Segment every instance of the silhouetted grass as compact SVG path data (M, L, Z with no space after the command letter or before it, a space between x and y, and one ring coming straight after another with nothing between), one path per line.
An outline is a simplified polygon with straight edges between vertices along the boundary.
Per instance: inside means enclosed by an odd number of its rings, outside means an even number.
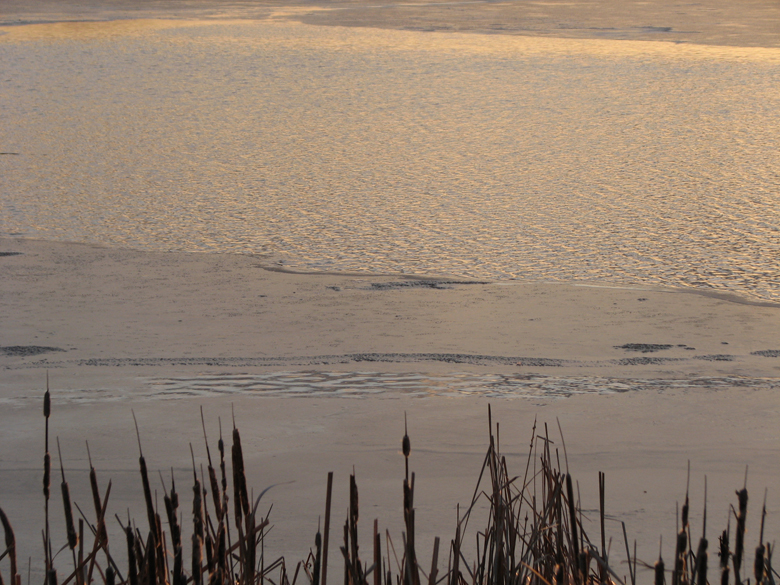
M386 531L383 551L378 521L374 521L370 552L362 559L359 544L359 496L355 475L350 476L348 513L343 528L343 584L348 585L553 585L626 584L610 564L604 529L605 477L599 473L600 548L586 533L582 524L582 510L568 466L562 433L564 468L545 426L543 432L533 426L524 470L512 476L500 451L499 424L494 425L488 410L488 446L470 504L458 515L453 538L449 541L446 567L439 567L440 539L436 537L430 562L421 563L416 552L415 474L408 469L412 443L406 431L401 442L406 464L402 496L405 529L397 546ZM328 474L323 535L318 525L313 548L291 573L283 556L267 564L263 551L270 520L257 511L265 491L250 502L239 430L233 420L230 475L227 468L221 428L218 442L220 479L212 458L201 412L208 463L208 482L193 455L192 534L186 539L182 533L179 496L172 476L169 492L162 476L167 533L152 500L152 491L137 424L139 463L148 527L143 532L133 520L116 518L125 535L126 564L121 568L110 552L106 518L111 482L102 497L90 455L90 481L95 521L88 521L82 509L77 532L61 455L61 482L67 538L65 544L54 543L49 528L48 504L50 496L51 463L48 451L48 422L51 411L51 397L48 388L44 397L45 444L43 492L46 516L42 533L46 567L44 585L92 584L117 585L292 585L327 585L333 473ZM708 542L703 535L694 552L690 536L688 496L686 492L672 570L667 572L660 554L653 571L655 585L705 585L708 581ZM742 575L748 495L745 486L737 492L735 548L730 550L730 522L719 538L719 570L717 578L721 585L750 583ZM764 541L765 502L754 560L753 582L758 585L774 585L777 574L772 565L773 546ZM8 557L7 579L11 585L21 585L14 532L2 508L0 518L5 534L5 548L0 561ZM475 532L476 550L463 547L476 506L485 500L488 505L486 525ZM70 548L74 569L65 569L60 583L52 551ZM623 526L630 582L636 584L636 545L632 556ZM85 526L92 535L91 549L85 542ZM191 543L188 564L185 559L185 542ZM706 503L702 535L706 533ZM232 478L232 493L228 488L228 477ZM0 585L6 583L0 568Z

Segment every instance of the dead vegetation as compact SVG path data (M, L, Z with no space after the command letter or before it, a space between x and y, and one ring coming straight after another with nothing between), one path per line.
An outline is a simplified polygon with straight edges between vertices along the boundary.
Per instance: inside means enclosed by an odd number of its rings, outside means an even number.
M423 563L418 557L415 536L415 475L408 466L412 443L406 432L401 442L406 464L402 497L405 529L397 543L374 519L369 552L360 550L359 525L358 487L354 475L350 477L348 514L343 526L343 539L335 555L344 585L578 585L603 584L636 585L638 559L631 552L623 524L626 563L617 570L611 565L605 527L605 476L599 473L599 534L595 542L585 533L578 486L569 473L564 442L562 453L554 448L547 429L532 429L525 468L513 476L500 449L500 426L494 425L489 411L489 444L469 507L459 510L453 538L443 546L436 537L431 558ZM43 478L45 525L42 532L46 585L327 585L331 536L332 473L328 474L323 527L318 525L308 557L292 566L283 557L267 562L264 548L270 521L259 505L268 488L252 501L247 483L240 434L233 420L229 455L220 430L216 454L212 457L203 416L202 423L207 459L199 468L192 453L191 535L184 537L180 498L172 475L169 490L161 473L159 478L164 494L164 511L153 502L152 488L137 426L139 462L146 512L144 521L107 516L111 481L101 493L90 455L89 479L94 510L89 516L77 506L79 517L76 522L59 446L61 489L66 530L65 541L59 545L49 529L51 469L48 425L52 400L48 388L44 397L45 447ZM748 494L744 487L737 492L737 507L732 509L728 525L719 538L718 567L708 568L708 541L703 535L694 549L688 517L689 503L686 493L673 561L668 569L659 555L653 571L655 585L750 584L751 578L743 565ZM759 543L755 551L752 580L757 585L774 585L777 573L772 566L774 547L763 539L767 503L763 505ZM6 567L0 566L0 584L21 585L14 532L4 512L0 511L6 542L0 560L8 559ZM117 521L125 534L124 542L109 542L106 522ZM487 522L468 537L476 546L463 546L467 535L487 502ZM56 552L70 549L71 564L57 559ZM702 534L706 536L706 503Z

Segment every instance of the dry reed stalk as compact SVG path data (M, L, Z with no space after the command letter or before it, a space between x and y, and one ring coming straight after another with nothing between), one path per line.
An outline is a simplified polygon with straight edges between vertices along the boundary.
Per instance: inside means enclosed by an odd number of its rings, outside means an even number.
M138 580L138 576L136 552L136 546L135 537L129 520L125 530L126 534L128 565L128 585L139 585Z
M43 412L45 419L45 447L44 464L43 491L45 502L44 551L46 562L46 576L47 582L52 575L56 579L56 573L52 573L52 568L53 561L51 553L50 525L49 518L49 508L51 477L51 459L49 451L49 420L51 413L51 397L49 387L49 379L47 370L46 377L46 391L44 395ZM54 585L51 581L48 585Z
M600 547L591 543L584 530L582 506L568 467L565 443L561 435L566 471L562 467L558 448L546 429L537 435L535 422L522 479L510 475L507 459L501 454L500 424L494 425L489 409L489 444L469 508L462 514L458 505L455 537L451 542L447 571L439 579L438 558L440 539L435 540L428 576L416 559L415 474L409 469L411 446L406 415L402 443L405 467L403 501L404 517L403 548L400 563L388 531L386 532L387 566L382 556L378 519L373 522L373 561L370 567L360 562L358 541L358 491L354 471L350 478L350 503L344 529L344 580L346 585L369 585L368 575L374 570L373 585L423 585L437 585L444 580L449 585L618 585L624 584L609 565L605 521L605 475L599 472ZM68 547L74 558L74 570L61 585L91 585L95 568L106 585L201 585L206 571L209 585L262 585L266 579L274 585L290 585L284 557L266 565L263 546L269 518L258 517L257 510L265 489L250 508L240 437L234 421L232 454L237 541L231 544L226 470L220 420L220 453L221 489L211 457L201 410L201 420L209 467L209 479L198 475L192 445L193 481L192 576L186 577L183 565L182 529L178 515L178 498L173 477L169 493L161 474L173 563L169 572L166 534L151 499L151 490L136 420L136 428L149 531L144 539L128 518L125 530L128 556L128 578L124 581L108 551L105 519L111 483L102 499L88 446L90 487L97 520L93 528L80 508L81 518L77 534L61 454L60 462ZM707 504L706 477L702 536L695 554L691 547L688 487L677 536L672 585L707 585L707 553L706 526ZM292 585L296 583L301 567L313 585L327 585L327 558L333 474L329 472L324 533L316 532L315 547L304 563L298 563ZM735 585L740 584L747 506L747 489L738 490L737 543L733 555L729 551L730 523L720 538L720 585L729 585L729 556L734 563ZM773 548L764 542L766 495L754 565L755 585L775 585L771 563ZM469 562L464 553L463 540L472 515L481 501L487 501L487 526L476 533L476 557ZM13 533L4 514L0 511L6 535L6 553L11 558L11 585L21 585L14 550L8 539ZM48 585L56 585L57 577L52 564L52 538L43 531ZM629 551L627 532L622 524L632 585L637 581L636 541L633 554ZM664 585L665 565L660 553L654 568L654 585ZM49 500L50 461L44 460L44 496ZM209 514L207 485L211 486L216 515L214 525ZM94 535L92 550L85 550L84 522ZM48 389L43 401L47 430L51 406ZM105 573L96 559L101 549L106 552ZM392 549L398 571L394 580L390 567ZM270 575L278 569L279 579ZM204 565L203 545L207 559Z
M74 565L74 570L78 570L78 565L76 557L75 549L79 541L73 520L73 516L68 484L65 479L63 463L60 446L59 439L57 439L58 454L60 462L61 474L62 479L61 486L61 490L63 502L64 512L66 522L67 544L72 553Z
M97 515L97 526L93 531L95 539L93 547L93 558L90 565L87 582L91 583L93 571L96 565L96 554L100 548L104 551L108 565L107 570L111 569L112 578L119 573L109 551L108 544L108 538L105 523L105 516L112 485L112 481L109 481L105 496L102 500L98 499L99 509L96 513ZM95 483L93 489L97 489L97 483L95 478Z
M312 585L320 585L321 562L322 558L321 556L322 550L321 552L322 539L320 531L318 526L318 530L315 536L315 542L316 554L314 562L313 573Z
M330 522L331 510L332 494L333 472L329 472L328 475L326 495L326 506L324 526L323 551L322 567L321 572L321 585L327 585L328 548L329 542Z
M5 539L6 551L9 558L10 568L10 581L11 585L20 585L21 581L21 577L18 573L16 546L16 541L14 532L8 519L4 511L0 508L0 521L3 526Z
M601 551L601 558L607 561L606 546L605 517L605 475L603 472L599 472L599 499L600 505L599 509L600 515ZM599 583L605 583L607 578L607 573L604 567L599 566ZM663 575L663 562L659 555L659 561L661 564L661 572Z
M665 585L665 570L664 563L661 552L662 550L662 538L659 545L659 556L654 566L654 585Z
M248 495L241 442L239 432L235 425L235 417L233 420L233 434L232 457L233 467L234 489L236 492L234 507L237 511L237 520L238 522L242 511L244 516L249 515L249 504Z
M705 475L703 519L702 535L697 550L692 580L694 584L707 585L707 554L708 542L706 538L707 501L707 479Z
M739 511L737 517L737 524L735 540L735 549L732 558L734 572L734 576L736 585L740 585L742 582L740 572L742 564L742 560L744 551L744 538L746 523L748 496L747 488L743 486L743 489L736 492L738 499Z
M438 572L438 555L440 542L440 538L437 536L434 541L434 545L432 558L431 569L429 575L428 585L436 585L437 582L436 579ZM378 543L378 534L377 536L377 545Z
M719 539L719 551L721 574L721 585L728 585L729 581L729 560L730 554L729 547L730 525L731 514L729 514L727 529L723 531Z
M766 575L765 568L765 557L766 549L763 542L764 532L764 525L766 514L766 505L767 491L765 491L764 502L763 501L760 531L759 546L756 548L754 564L754 575L757 585L759 585L764 582Z
M155 534L157 527L157 522L155 518L155 511L152 499L147 467L145 459L143 455L140 437L140 433L135 415L131 410L135 426L139 451L139 463L148 522L150 533L155 540L158 535Z
M206 434L205 421L202 405L200 411L204 439L204 443L206 447L208 466L209 479L211 488L216 517L219 522L222 518L222 507L220 499L220 492L215 470L213 466L210 451Z

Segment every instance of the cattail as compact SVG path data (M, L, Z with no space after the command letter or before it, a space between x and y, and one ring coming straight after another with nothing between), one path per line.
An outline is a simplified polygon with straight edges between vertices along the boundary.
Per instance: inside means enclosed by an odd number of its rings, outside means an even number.
M664 585L665 581L665 569L664 562L660 554L658 559L654 566L654 585Z
M728 563L730 554L729 549L729 542L730 516L727 529L723 531L722 535L719 538L719 551L721 574L721 585L728 585L729 581L729 568Z
M129 585L138 585L137 559L135 547L136 543L134 534L129 521L125 530L126 534L126 538L128 555L128 567L129 573L128 577Z
M201 408L201 416L204 439L207 454L209 481L211 488L213 501L217 520L222 520L222 508L220 498L219 487L216 475L216 472L213 466L206 434L205 422L202 405Z
M68 545L73 552L78 544L78 537L73 520L73 516L68 484L65 479L64 472L64 468L61 453L59 439L57 439L58 452L60 460L61 474L62 478L61 487L66 525Z
M115 573L112 567L110 566L109 566L106 571L105 576L105 585L114 585L115 583Z
M216 556L218 569L222 571L223 575L227 570L226 534L225 525L226 524L220 523L217 536L218 543Z
M313 576L312 585L319 585L320 583L321 552L321 534L319 529L315 536L315 546L316 552L313 570Z
M735 578L737 584L741 583L740 569L741 569L744 547L744 537L747 511L748 495L746 488L736 492L738 499L739 512L737 518L737 529L735 540L735 549L732 557L733 561Z
M408 458L410 455L411 446L410 445L410 439L408 435L408 431L406 417L405 413L405 434L402 440L402 451L405 458Z
M45 418L48 419L51 413L51 403L50 392L48 386L48 372L47 375L47 389L44 395L43 413Z
M697 551L696 562L696 572L697 582L701 585L707 585L707 552L708 542L706 538L701 537Z
M249 514L249 508L248 495L240 435L238 430L234 425L233 432L232 459L233 467L234 491L236 514L237 521L239 521L241 512L246 516ZM239 505L241 509L239 512Z
M47 502L50 498L51 472L51 458L49 452L47 451L44 457L44 465L43 488L43 493Z
M140 435L136 418L134 412L132 412L136 431L139 450L139 464L147 514L147 518L150 530L155 537L157 536L155 533L156 528L155 511L152 499L147 467L142 451Z
M755 581L757 585L760 585L764 580L764 559L766 550L764 545L760 544L756 549L755 555L754 566L754 571Z
M766 514L766 499L767 493L766 490L762 509L762 513L760 530L759 545L756 549L754 564L754 574L757 585L759 585L764 581L765 569L765 555L766 549L763 543L764 531L764 525Z
M200 483L196 475L194 482L193 489L193 521L194 531L202 540L204 536L203 514L202 509L202 495Z
M51 412L51 403L50 392L48 386L48 371L47 373L47 388L44 397L43 413L45 418L45 448L44 469L43 492L47 501L50 497L50 468L51 464L48 446L49 424L49 419Z
M225 461L225 451L224 442L222 436L221 417L219 420L219 428L220 436L218 442L218 449L220 453L220 459L221 481L222 490L226 498L227 488L226 468Z
M51 458L49 452L49 419L51 412L51 401L49 387L48 370L46 376L47 382L44 397L43 413L45 418L45 448L44 463L43 492L45 500L44 505L45 524L44 529L44 548L46 564L46 579L50 580L50 575L52 560L50 552L49 506L51 479ZM56 572L54 576L56 581Z
M687 548L687 532L682 528L678 533L676 543L675 562L673 578L673 585L678 585L685 580L685 560Z
M192 576L194 585L202 585L202 539L197 533L193 533L192 538Z
M164 503L171 533L171 539L175 550L177 546L181 548L181 530L178 523L178 495L175 490L175 482L172 471L171 475L172 485L170 494L164 495Z
M157 565L158 561L157 554L157 548L154 529L149 531L147 539L145 559L145 566L146 570L145 581L147 585L157 585Z
M706 536L707 504L707 478L705 475L704 492L704 502L703 521L702 536L699 543L696 554L694 575L700 585L707 585L707 554L708 543Z
M100 543L107 544L108 538L103 515L104 513L99 491L95 469L92 463L90 449L87 441L86 445L90 469L89 477L90 479L90 484L97 521L98 538Z
M213 574L215 569L215 565L214 550L215 544L210 534L207 534L206 537L205 545L207 561L207 568L209 575Z

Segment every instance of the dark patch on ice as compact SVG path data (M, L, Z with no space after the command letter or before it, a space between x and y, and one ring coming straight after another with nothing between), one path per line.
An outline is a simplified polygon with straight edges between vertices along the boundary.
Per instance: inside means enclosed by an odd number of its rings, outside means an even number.
M751 352L751 355L756 355L766 357L780 357L780 350L760 350Z
M375 283L371 283L370 287L374 290L384 290L408 288L425 288L442 290L451 288L456 285L486 285L491 283L486 281L467 281L445 280L410 280L408 281L385 282Z
M646 357L637 357L633 358L623 358L618 360L614 360L613 363L620 365L654 365L672 362L681 361L681 358L668 358Z
M21 255L23 254L20 252L6 252L0 251L0 257L5 257Z
M645 353L651 353L663 350L671 349L673 346L669 344L656 344L634 343L630 343L619 346L614 346L615 349L623 349L627 351L633 351Z
M62 352L67 351L59 347L37 346L32 346L0 346L0 353L9 356L21 356L21 357L38 355L50 352Z
M694 359L702 360L707 361L726 361L730 362L735 360L735 356L731 355L719 354L712 355L707 355L695 356Z

